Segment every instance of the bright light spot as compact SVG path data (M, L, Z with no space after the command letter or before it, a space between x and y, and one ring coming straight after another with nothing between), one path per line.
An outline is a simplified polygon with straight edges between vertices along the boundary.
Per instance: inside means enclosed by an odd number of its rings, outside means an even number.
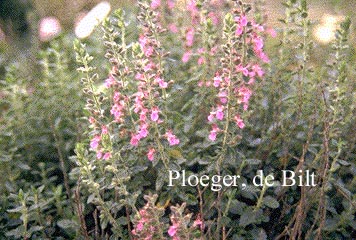
M58 19L54 17L45 17L40 20L39 25L38 32L40 41L48 41L52 39L58 35L61 31L61 27L60 23Z
M78 38L85 38L89 36L94 30L97 25L107 17L110 12L111 8L110 3L103 1L98 4L91 10L82 18L77 22L75 29L75 33Z
M318 25L320 26L317 26L314 32L314 34L318 41L325 44L331 42L334 38L334 33L335 29L330 27L331 26Z
M337 28L338 23L343 19L343 16L337 16L326 14L324 14L321 20L321 23L315 27L314 32L314 36L317 40L318 41L323 44L326 44L334 40L335 36L335 32Z

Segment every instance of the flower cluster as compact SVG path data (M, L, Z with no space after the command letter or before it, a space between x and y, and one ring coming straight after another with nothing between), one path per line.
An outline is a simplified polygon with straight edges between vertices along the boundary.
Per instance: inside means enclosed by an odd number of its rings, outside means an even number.
M161 26L158 20L158 13L154 11L156 4L152 8L153 1L150 6L147 3L140 1L139 4L141 11L137 17L142 27L142 32L139 38L139 45L141 50L141 54L137 54L137 58L135 62L135 78L137 82L137 91L134 95L134 111L139 117L139 124L137 132L132 133L130 143L135 146L143 139L149 136L151 131L156 146L150 146L147 155L148 159L153 161L157 146L159 152L160 140L164 136L171 146L179 144L179 139L173 134L172 130L164 130L165 134L161 134L163 127L159 127L166 122L164 113L161 109L162 104L160 100L166 98L166 90L169 84L164 77L164 70L162 64L162 59L166 54L161 49L161 43L156 37L166 31Z
M145 145L147 146L146 153L148 160L153 161L157 152L164 158L163 147L160 139L166 139L170 146L178 145L180 141L176 136L171 129L167 127L167 117L163 109L164 104L162 100L166 100L166 91L171 82L165 80L162 60L166 53L162 51L160 42L157 36L167 31L160 26L158 12L154 10L160 7L161 1L153 1L149 4L143 1L139 1L140 12L138 18L142 30L137 43L133 48L133 60L129 61L127 54L127 47L124 42L120 45L116 43L115 38L116 33L109 27L104 24L104 37L107 50L106 56L112 65L112 68L105 81L104 86L112 93L109 110L111 116L112 122L105 124L103 114L102 105L93 108L92 114L90 121L92 128L97 129L103 128L103 131L94 131L92 137L90 144L91 149L95 151L98 159L108 159L112 156L110 152L104 152L103 143L104 138L110 138L107 125L114 126L110 129L119 129L121 138L127 138L131 146L137 147L141 141L146 140ZM95 106L99 99L90 99L91 106ZM91 90L87 90L90 91L89 95L93 94ZM97 115L101 116L99 121ZM100 114L96 113L98 110Z
M202 31L209 31L208 28L216 27L220 24L221 20L221 9L225 2L224 0L214 1L206 1L202 3L197 3L199 2L195 0L191 0L186 2L186 9L190 16L190 23L187 25L190 27L183 27L184 31L184 45L185 51L182 57L182 62L186 63L190 60L192 56L198 56L197 64L202 65L206 63L206 56L212 56L216 53L217 47L215 46L208 46L207 39L202 39L202 41L206 43L201 44L197 38L197 36L202 35ZM205 46L194 49L194 43L199 42L199 46ZM205 35L203 38L208 38Z
M184 202L183 204L176 206L171 206L171 213L170 218L171 224L168 230L168 234L173 240L188 239L193 239L193 232L197 230L198 226L201 232L204 230L204 224L202 220L199 216L197 218L191 226L189 226L190 222L191 222L192 214L184 214L184 212L186 205Z
M264 31L264 27L249 19L247 15L250 8L249 6L241 3L236 3L236 8L234 8L233 13L226 16L224 24L224 38L227 42L222 46L223 56L220 61L222 66L215 74L213 80L207 82L208 86L213 86L217 91L217 100L216 104L212 109L208 117L208 120L212 126L209 136L210 141L215 141L219 132L226 131L229 126L230 121L235 122L237 128L241 129L245 127L245 123L241 117L241 113L247 110L249 105L249 101L252 94L252 90L251 85L254 84L256 78L261 78L265 74L259 62L269 63L269 59L263 50L264 44L263 39L261 36ZM225 121L224 130L219 128L219 122Z
M144 239L148 240L153 239L163 239L163 232L164 224L160 221L160 217L164 214L164 208L156 207L155 203L157 199L158 195L152 195L154 196L147 195L144 197L147 202L145 206L141 209L139 211L136 215L133 221L134 225L134 229L131 232L135 239Z

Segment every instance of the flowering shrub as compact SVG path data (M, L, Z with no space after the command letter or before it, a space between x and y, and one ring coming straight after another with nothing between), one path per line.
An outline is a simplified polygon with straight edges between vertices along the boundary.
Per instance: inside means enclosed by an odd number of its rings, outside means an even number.
M101 24L102 44L74 41L74 47L83 95L86 102L82 115L85 122L80 124L74 157L61 156L62 130L55 121L52 129L60 160L65 192L59 187L49 193L47 183L38 189L9 191L12 197L7 212L21 217L15 227L7 226L9 230L6 236L25 239L52 236L48 231L69 238L100 239L352 239L355 228L355 183L354 178L355 136L349 132L355 129L355 72L350 63L355 60L349 48L350 19L345 18L336 33L336 37L326 60L315 61L312 57L318 47L310 35L311 24L306 0L285 0L285 16L278 31L267 25L263 1L256 0L254 5L228 0L149 1L139 0L137 4L137 19L133 19L120 8ZM300 183L287 185L281 179L284 169L300 174L299 179L307 178L309 170L315 174L315 186ZM76 163L68 176L63 162L68 159ZM46 224L43 218L44 213L55 217L55 223ZM237 184L225 184L228 179L218 176L240 176L230 181ZM274 174L274 187L270 185L267 174ZM38 206L46 206L57 213L52 215ZM255 176L264 173L260 184L255 184ZM173 173L182 173L180 178L169 179ZM205 184L208 178L214 186Z

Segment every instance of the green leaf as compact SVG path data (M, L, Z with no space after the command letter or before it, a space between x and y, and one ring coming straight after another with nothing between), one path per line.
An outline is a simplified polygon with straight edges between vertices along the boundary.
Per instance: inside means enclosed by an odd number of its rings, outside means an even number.
M244 210L245 209L247 205L243 202L237 201L239 200L233 199L235 200L232 200L229 211L233 214L242 215Z
M28 231L28 233L32 235L32 233L43 230L45 228L42 226L32 226Z
M259 165L262 161L258 159L246 159L245 162L249 165Z
M263 198L263 204L266 205L266 206L274 209L279 207L279 202L274 198L270 196L267 196Z
M77 223L75 221L68 219L61 219L63 220L59 220L57 223L57 224L60 228L65 229L75 228L77 227Z
M248 210L244 212L239 221L239 225L242 227L246 227L248 225L256 222L256 212L255 212L250 209L248 209Z

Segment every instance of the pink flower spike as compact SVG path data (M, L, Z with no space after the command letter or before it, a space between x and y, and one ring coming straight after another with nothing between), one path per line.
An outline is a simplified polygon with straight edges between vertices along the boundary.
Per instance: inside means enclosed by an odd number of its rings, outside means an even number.
M174 225L170 226L170 227L168 231L169 236L173 237L177 232L177 227Z
M151 111L151 120L155 122L157 122L159 118L159 111L158 107L153 107Z
M154 155L156 151L154 148L150 148L147 154L147 156L150 161L153 161L154 159Z
M103 158L104 160L108 160L112 157L111 152L108 152L104 154Z

